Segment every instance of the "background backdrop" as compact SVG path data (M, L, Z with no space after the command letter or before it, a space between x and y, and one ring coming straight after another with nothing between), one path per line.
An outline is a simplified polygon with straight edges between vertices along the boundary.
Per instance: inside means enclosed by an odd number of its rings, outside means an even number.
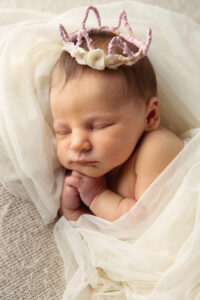
M79 6L100 4L112 2L117 2L117 0L59 0L33 0L35 1L27 0L0 0L0 8L24 8L37 10L44 11L60 13L66 10ZM194 20L200 22L200 0L189 0L191 1L185 0L135 0L141 2L155 5L179 12L188 16Z

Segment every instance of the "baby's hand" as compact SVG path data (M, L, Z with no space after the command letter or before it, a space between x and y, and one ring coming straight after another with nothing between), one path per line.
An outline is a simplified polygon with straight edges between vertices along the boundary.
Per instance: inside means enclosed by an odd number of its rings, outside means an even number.
M91 203L97 195L101 194L106 188L106 181L104 176L96 178L90 177L82 174L76 171L72 171L71 176L66 177L66 183L70 186L78 190L81 199L83 203L89 207Z
M66 174L64 179L62 191L60 199L60 211L62 215L64 212L64 210L75 210L79 208L81 204L81 202L77 188L72 186L67 183L67 178L70 177L70 174Z

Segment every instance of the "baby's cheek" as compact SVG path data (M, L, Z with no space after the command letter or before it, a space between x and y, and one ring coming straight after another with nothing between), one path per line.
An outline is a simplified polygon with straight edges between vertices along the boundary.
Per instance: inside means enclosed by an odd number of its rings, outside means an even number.
M57 143L56 154L59 161L66 169L68 167L67 158L67 151L63 145L59 143Z
M129 154L129 151L127 151L127 147L125 148L124 148L122 139L118 138L120 137L113 136L108 139L105 139L105 140L101 142L101 153L105 156L103 157L107 159L105 160L112 162L116 160L121 163L125 160L126 160Z

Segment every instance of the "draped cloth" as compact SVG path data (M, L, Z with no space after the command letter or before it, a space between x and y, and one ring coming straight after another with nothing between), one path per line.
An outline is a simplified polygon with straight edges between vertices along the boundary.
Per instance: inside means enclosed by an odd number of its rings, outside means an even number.
M144 40L147 27L152 27L153 39L149 54L157 74L162 124L184 138L187 142L183 150L151 185L128 214L112 223L90 215L84 215L76 222L70 222L61 217L55 227L55 238L65 264L65 274L67 285L63 299L150 299L196 299L200 298L199 277L200 273L198 248L199 240L199 185L200 137L198 127L200 127L200 88L199 84L200 72L200 26L184 16L156 7L132 1L124 1L98 6L102 19L102 24L113 26L117 24L120 10L125 9L131 26L136 35ZM56 157L55 140L52 128L52 120L49 104L49 80L51 71L62 50L58 32L58 24L63 24L70 33L79 28L86 8L80 7L58 15L21 10L0 11L0 166L0 182L10 191L23 199L27 198L34 203L45 224L52 222L56 218L64 171ZM85 26L95 26L96 21L92 12Z
M112 223L95 216L81 216L77 222L68 222L63 216L57 223L55 227L55 236L61 254L65 263L67 285L63 299L132 299L136 300L143 299L153 300L158 299L198 299L200 295L200 268L199 264L200 256L199 248L200 244L200 128L187 133L187 143L184 149L160 175L146 191L127 215Z

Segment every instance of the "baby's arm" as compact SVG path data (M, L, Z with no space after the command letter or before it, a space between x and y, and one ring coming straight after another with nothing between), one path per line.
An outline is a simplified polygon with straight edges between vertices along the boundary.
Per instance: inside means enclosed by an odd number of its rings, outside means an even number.
M77 189L79 193L81 199L85 205L89 207L89 208L95 215L103 218L110 221L114 221L124 214L129 211L136 201L130 198L125 198L108 189L106 185L106 181L104 177L100 177L96 178L89 177L78 172L73 171L71 175L65 179L68 185Z

